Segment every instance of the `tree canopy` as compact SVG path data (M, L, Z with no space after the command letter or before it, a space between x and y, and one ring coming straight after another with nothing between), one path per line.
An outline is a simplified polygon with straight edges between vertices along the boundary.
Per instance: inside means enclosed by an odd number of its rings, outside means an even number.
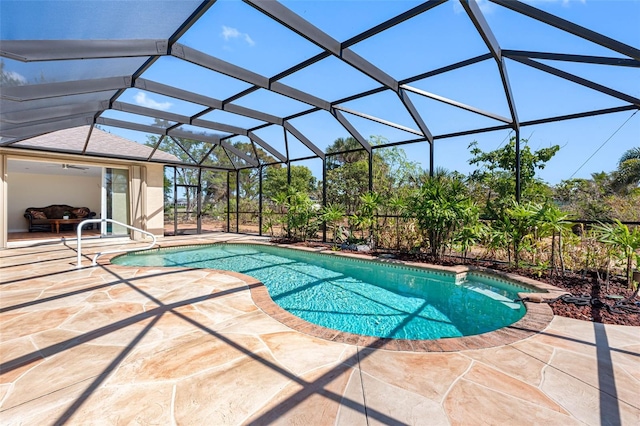
M516 189L516 141L514 136L505 146L489 152L483 152L474 140L469 146L472 157L468 163L479 167L470 174L470 183L477 185L474 189L479 198L484 192L484 203L487 214L493 216L507 204L515 199ZM547 163L560 149L559 145L554 145L550 147L532 151L528 144L528 140L522 139L520 143L520 186L522 199L532 201L549 196L548 186L540 179L536 177L536 171L544 169Z

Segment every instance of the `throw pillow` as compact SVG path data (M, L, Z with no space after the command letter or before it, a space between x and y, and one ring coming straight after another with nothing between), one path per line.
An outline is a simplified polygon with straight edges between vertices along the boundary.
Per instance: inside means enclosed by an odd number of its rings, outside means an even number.
M77 217L78 218L82 218L86 217L89 213L86 208L76 208L71 210L71 213Z
M44 212L33 210L31 210L30 213L33 219L47 219L46 214L45 216Z

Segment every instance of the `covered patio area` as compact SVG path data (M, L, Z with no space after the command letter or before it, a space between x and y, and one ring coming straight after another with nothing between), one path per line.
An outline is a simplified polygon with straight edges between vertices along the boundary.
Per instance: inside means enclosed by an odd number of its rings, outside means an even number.
M239 424L302 423L310 425L324 424L638 424L640 417L637 395L640 387L640 345L637 328L599 324L556 317L545 330L526 339L486 349L423 353L370 348L320 339L289 328L256 307L249 291L257 282L239 274L202 269L125 267L106 263L96 267L88 267L91 255L120 245L133 247L144 244L103 240L83 243L84 268L76 269L75 242L28 245L0 251L0 309L1 333L0 418L3 424ZM216 233L201 236L165 237L159 245L255 240L259 237Z

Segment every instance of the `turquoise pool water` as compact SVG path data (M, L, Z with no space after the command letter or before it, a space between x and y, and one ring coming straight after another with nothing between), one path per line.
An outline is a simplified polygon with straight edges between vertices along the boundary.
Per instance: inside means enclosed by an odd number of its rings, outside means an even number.
M261 245L237 244L216 244L206 246L171 248L131 253L114 258L111 263L134 266L175 266L218 269L240 272L254 277L263 282L275 302L294 315L321 326L363 335L407 339L432 339L480 334L506 326L520 319L526 313L522 303L514 303L517 293L528 289L481 275L468 274L466 281L455 283L455 275L409 267Z

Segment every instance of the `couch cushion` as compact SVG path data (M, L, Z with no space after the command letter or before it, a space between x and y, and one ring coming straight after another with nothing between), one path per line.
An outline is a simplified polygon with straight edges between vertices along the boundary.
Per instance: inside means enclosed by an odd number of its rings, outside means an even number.
M83 207L79 207L81 208L75 208L70 211L74 217L78 218L83 218L88 216L90 212L89 208Z
M30 213L33 219L47 219L47 217L44 212L36 210L31 210Z

